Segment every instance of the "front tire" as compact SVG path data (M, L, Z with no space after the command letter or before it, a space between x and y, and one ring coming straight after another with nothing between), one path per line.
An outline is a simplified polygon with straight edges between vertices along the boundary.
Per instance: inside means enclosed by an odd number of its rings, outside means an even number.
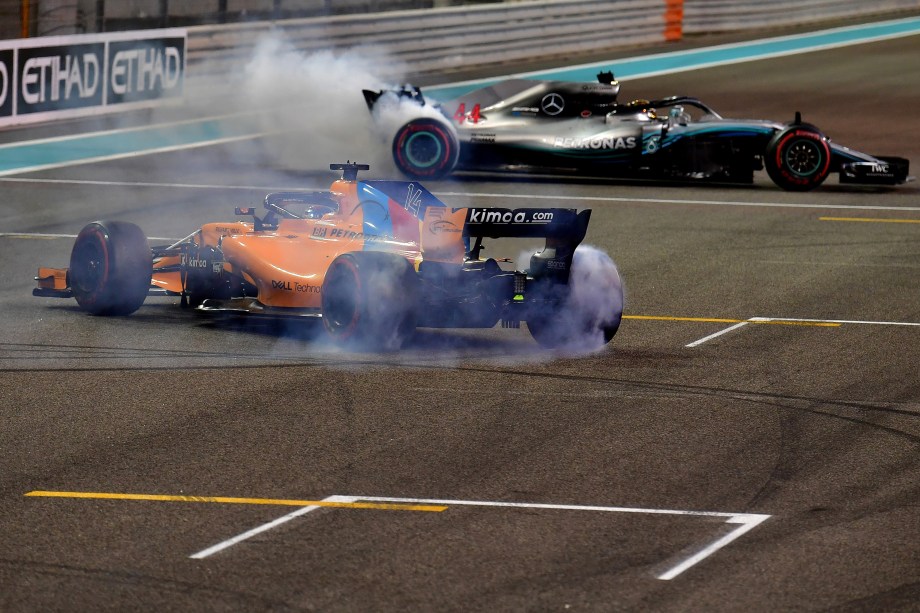
M152 255L146 238L138 226L127 222L111 221L96 221L85 226L77 236L71 253L69 273L69 283L75 299L81 308L95 315L127 315L137 310L143 303L149 291L152 274Z
M421 118L410 121L398 130L393 142L393 158L399 170L409 177L415 179L431 179L443 177L453 171L459 157L459 143L451 128L441 121L429 118Z
M327 270L322 287L322 311L324 328L336 343L352 349L385 350L398 350L415 331L418 278L412 266L403 256L381 252L350 252L337 257Z
M809 191L821 185L829 174L831 161L831 151L827 140L821 132L809 125L793 125L773 136L767 146L764 158L764 164L771 179L781 188L788 191Z

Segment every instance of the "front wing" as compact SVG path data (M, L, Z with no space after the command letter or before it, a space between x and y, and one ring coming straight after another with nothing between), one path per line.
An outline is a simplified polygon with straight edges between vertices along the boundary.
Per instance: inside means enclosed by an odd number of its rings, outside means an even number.
M861 184L895 185L908 181L909 160L903 158L878 156L876 161L862 161L846 162L841 164L839 177L840 183Z

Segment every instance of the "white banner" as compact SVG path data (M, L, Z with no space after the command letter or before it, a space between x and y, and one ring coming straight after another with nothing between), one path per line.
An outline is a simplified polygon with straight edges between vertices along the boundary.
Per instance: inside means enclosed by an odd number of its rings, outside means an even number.
M181 99L184 85L187 39L186 29L170 29L36 38L0 41L0 127L4 126L95 114L159 104L174 99Z

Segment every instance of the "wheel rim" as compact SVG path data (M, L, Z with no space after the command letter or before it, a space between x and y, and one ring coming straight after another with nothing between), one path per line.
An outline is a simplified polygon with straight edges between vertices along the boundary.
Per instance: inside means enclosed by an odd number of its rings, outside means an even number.
M106 274L106 254L102 244L97 240L85 241L80 247L74 259L82 265L75 271L73 282L75 286L84 293L90 293L99 288Z
M421 168L427 168L437 164L441 157L444 148L439 138L434 133L427 131L419 131L410 135L405 144L405 153L409 162L415 166Z
M802 177L808 177L817 173L822 166L823 162L823 153L815 142L807 140L795 140L787 150L784 156L784 160L787 168L796 175Z
M351 271L342 266L338 266L334 271L330 271L331 275L323 294L323 317L330 332L336 335L349 335L357 319L359 299L359 287Z

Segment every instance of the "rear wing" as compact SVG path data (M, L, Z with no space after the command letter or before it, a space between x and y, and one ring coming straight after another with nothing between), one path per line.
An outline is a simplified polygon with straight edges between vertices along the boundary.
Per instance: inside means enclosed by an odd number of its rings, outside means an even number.
M483 238L545 238L545 246L531 257L528 273L531 278L542 279L552 283L567 283L575 250L585 237L591 214L590 208L584 210L553 208L523 208L515 209L474 207L467 210L463 233L464 239L476 239L468 252L468 258L479 260Z
M425 106L426 102L420 88L409 84L405 84L395 89L386 89L377 91L364 89L362 91L368 109L372 112L379 99L388 92L394 94L399 100L406 99L413 100L421 106Z
M592 210L586 209L580 212L575 209L546 208L521 208L517 209L473 207L468 209L463 230L464 237L479 237L494 238L505 237L538 238L542 237L560 239L566 242L570 242L577 246L585 237Z

